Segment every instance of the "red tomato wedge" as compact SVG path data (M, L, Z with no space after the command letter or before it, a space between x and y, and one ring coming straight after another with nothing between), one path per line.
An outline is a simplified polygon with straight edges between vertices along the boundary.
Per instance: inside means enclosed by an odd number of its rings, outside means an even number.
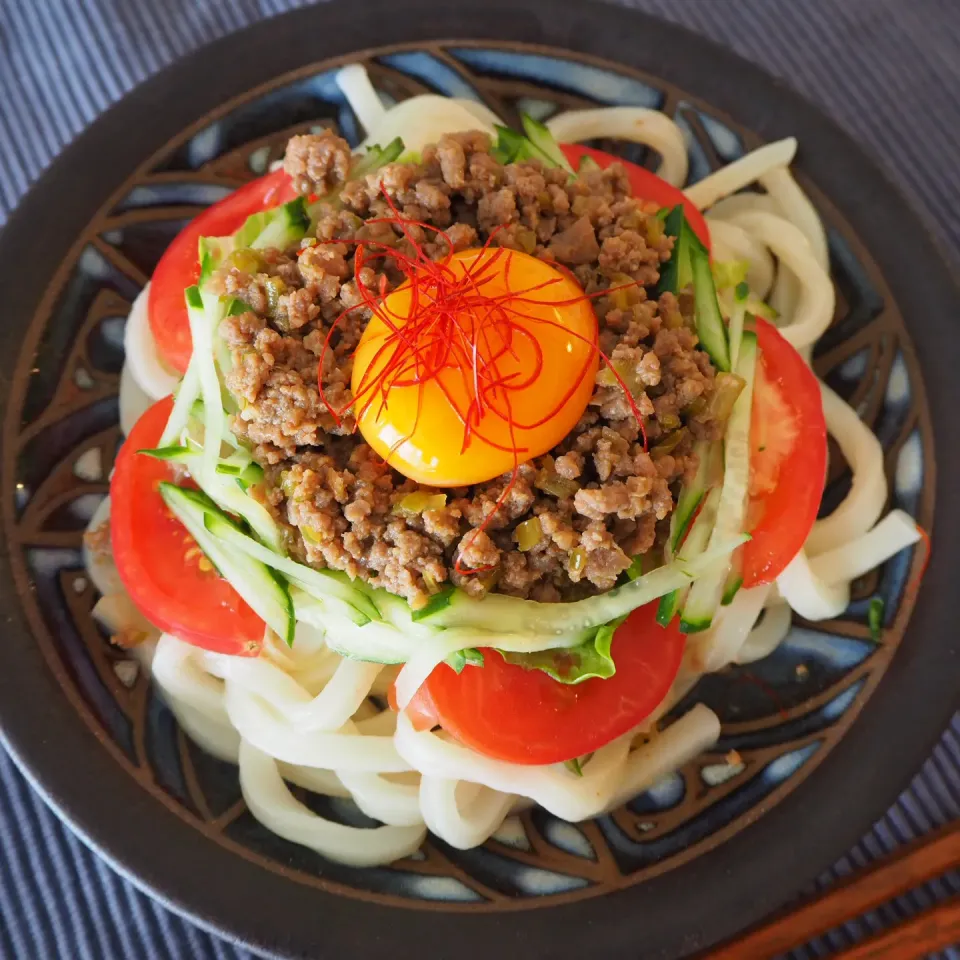
M159 353L168 366L181 374L186 371L192 351L192 344L184 298L184 290L199 280L198 242L202 236L224 236L236 232L251 215L279 205L295 198L296 194L290 177L281 169L249 182L196 216L177 236L166 250L152 276L148 304L149 322Z
M752 538L743 547L743 586L750 587L771 582L781 573L802 547L816 518L822 497L827 458L826 428L819 386L814 374L796 351L769 322L756 318L759 352L751 424L751 470L747 525Z
M575 170L583 156L590 156L601 168L605 168L618 161L622 165L630 181L633 195L638 198L654 202L663 207L673 207L682 203L687 221L703 244L710 250L710 239L708 227L701 213L686 197L682 191L644 168L602 151L576 144L561 144L561 149Z
M110 526L114 559L121 579L135 604L154 625L186 642L219 653L254 656L260 652L265 625L228 582L211 567L181 523L168 510L158 490L159 483L175 479L169 464L136 452L157 446L173 405L172 397L157 402L139 419L118 454L110 486L111 506Z
M679 669L686 641L675 623L664 629L655 622L656 603L637 609L615 632L611 650L617 671L612 678L587 680L575 685L560 684L543 672L509 664L494 650L484 650L484 667L466 666L459 675L445 663L438 666L407 708L416 727L423 730L437 723L463 744L487 756L519 764L548 764L587 755L635 727L656 708L670 688Z

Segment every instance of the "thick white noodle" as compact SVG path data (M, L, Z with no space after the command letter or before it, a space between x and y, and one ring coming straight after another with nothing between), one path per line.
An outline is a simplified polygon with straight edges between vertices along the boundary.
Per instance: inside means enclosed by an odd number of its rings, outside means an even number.
M802 288L800 280L782 260L778 265L778 269L776 279L769 296L769 304L776 313L777 317L776 322L778 326L789 323L791 318L797 313ZM808 363L810 359L810 347L798 348Z
M835 291L829 275L818 263L811 252L809 244L800 229L784 219L761 211L751 211L737 214L731 218L732 222L746 230L769 248L780 261L781 269L785 267L795 275L801 286L799 301L791 320L780 327L781 334L798 350L812 347L832 321L835 307Z
M792 174L786 167L774 168L758 178L760 182L779 207L782 216L800 229L806 238L816 260L824 271L829 271L829 255L826 234L821 220L812 203L797 183Z
M725 222L729 222L738 215L748 212L765 212L777 216L784 216L784 213L774 198L765 194L750 192L734 194L724 197L711 206L707 215L708 221L721 220Z
M688 170L688 154L683 133L674 121L659 111L635 107L612 107L569 111L553 116L545 124L559 143L575 143L598 138L611 138L629 141L651 147L660 154L661 161L656 174L678 188L685 182Z
M688 641L694 666L701 673L716 672L735 660L739 651L764 607L764 603L770 591L769 584L752 588L740 590L729 605L721 608L715 623L708 632L693 635Z
M179 377L170 371L162 364L149 323L148 303L150 284L148 283L140 292L134 301L124 329L125 366L129 366L130 370L137 385L153 400L158 400L173 393L179 381Z
M746 261L748 265L747 282L752 292L761 299L766 297L773 283L775 271L774 261L765 245L759 242L748 232L736 224L711 216L707 218L712 246L712 253L715 261Z
M829 619L839 616L846 610L850 599L850 584L846 581L830 584L824 582L812 572L806 551L802 549L777 579L777 585L780 593L792 609L808 620L815 621Z
M792 620L792 610L788 604L781 602L765 608L763 619L750 632L746 640L739 649L735 662L739 664L747 664L764 658L772 653L789 633Z
M879 439L861 419L853 408L845 402L829 387L821 382L821 396L828 433L835 438L852 473L852 485L847 497L831 514L815 523L805 545L808 555L815 556L848 543L870 530L880 517L885 506L888 492L883 453Z
M844 581L852 581L885 562L901 550L920 541L920 533L913 518L901 510L893 510L870 531L847 543L818 555L809 561L812 573L828 584Z
M421 811L419 789L415 784L397 783L375 773L352 772L340 770L338 774L340 781L350 792L354 801L363 813L386 824L396 826L414 826L424 824L424 815Z
M488 108L478 103L472 103L468 109L464 104L453 99L432 94L423 94L401 102L386 112L369 131L360 148L377 144L383 147L397 137L402 138L407 151L420 153L426 145L437 142L445 134L480 130L495 137L495 125L501 121Z
M405 712L398 716L395 742L399 751L411 766L421 771L424 776L464 780L481 784L503 793L527 796L556 816L571 821L586 819L601 811L613 795L629 749L628 738L621 738L599 749L584 767L582 776L578 777L562 765L530 766L507 763L484 756L431 732L416 732Z
M354 720L359 733L366 735L378 735L391 736L395 733L397 713L391 709L385 709L367 718Z
M103 597L125 591L109 549L91 549L85 537L82 546L83 562L88 575L94 586ZM87 525L86 532L90 533L99 529L110 522L110 499L107 495L97 507Z
M168 634L163 634L156 648L151 667L155 679L166 694L188 704L196 712L214 721L227 722L228 718L224 702L224 683L203 669L198 663L197 649Z
M332 771L278 762L277 767L283 779L318 794L347 799L352 797L351 791L345 787L337 774Z
M797 143L795 138L791 137L761 147L707 176L684 191L689 200L699 209L707 209L722 198L738 192L772 170L787 167L796 153Z
M354 63L346 66L339 70L335 77L336 82L365 131L370 133L382 119L387 111L371 82L366 69L362 64Z
M356 712L367 697L373 682L382 667L378 664L342 659L333 675L320 692L314 697L286 672L261 658L221 657L225 680L265 700L290 724L303 734L313 731L335 731L344 726Z
M471 786L451 779L423 776L420 783L419 802L425 823L430 831L454 847L460 849L469 849L485 842L499 827L512 808L515 798L510 795L485 787L475 791L466 791L462 788Z
M281 837L310 848L324 856L342 863L360 867L378 865L408 856L419 848L426 832L423 826L384 826L370 829L354 828L320 818L294 798L281 778L275 759L244 740L239 750L240 784L245 801L252 814L267 828Z
M719 719L715 713L703 704L698 704L647 743L630 752L620 780L605 809L613 809L647 789L663 777L678 769L714 744L719 737L721 728Z
M382 773L407 771L412 768L398 753L392 738L380 736L360 736L349 723L339 732L302 731L288 724L262 699L227 680L226 689L226 708L231 721L243 738L275 758L292 764L336 770Z

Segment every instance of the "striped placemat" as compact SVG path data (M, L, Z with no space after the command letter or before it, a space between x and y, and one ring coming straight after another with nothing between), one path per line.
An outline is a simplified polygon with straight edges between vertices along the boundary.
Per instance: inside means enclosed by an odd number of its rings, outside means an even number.
M873 150L928 219L956 263L960 244L960 10L954 0L652 0L620 0L708 35L756 62L815 101ZM28 187L77 133L137 83L191 50L250 23L306 4L295 0L0 0L0 226ZM0 958L153 959L240 960L254 955L195 928L134 889L82 845L45 807L6 755L0 750ZM859 844L816 882L820 888L914 837L960 815L960 715L900 798ZM960 873L954 873L792 952L794 960L829 956L867 935L960 892ZM960 960L960 948L942 955Z

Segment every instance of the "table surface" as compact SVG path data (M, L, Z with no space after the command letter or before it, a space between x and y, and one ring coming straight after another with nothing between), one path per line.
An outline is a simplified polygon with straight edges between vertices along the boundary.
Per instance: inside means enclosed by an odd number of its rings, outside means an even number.
M945 0L619 0L623 3L681 23L726 45L780 77L830 113L879 157L958 262L960 251L960 176L956 164L960 137L960 2ZM301 0L31 0L0 0L0 227L28 187L76 134L137 83L194 48L261 18L305 5ZM138 957L246 960L255 954L208 934L166 910L117 875L58 822L0 748L0 958L72 958L90 960ZM859 844L816 881L815 890L960 814L960 714L908 788ZM791 960L828 956L881 929L960 891L958 871L790 953ZM960 960L960 948L941 955Z

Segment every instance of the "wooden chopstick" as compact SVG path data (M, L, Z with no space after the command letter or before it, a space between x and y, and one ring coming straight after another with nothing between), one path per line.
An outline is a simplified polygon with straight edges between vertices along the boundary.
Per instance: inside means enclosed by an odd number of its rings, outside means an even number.
M955 897L917 915L901 924L888 929L869 939L858 943L851 949L835 955L834 960L904 960L908 958L919 958L947 947L960 943L960 898Z
M960 821L956 821L906 846L862 871L837 883L822 895L780 915L776 915L732 941L705 955L705 960L757 960L774 957L887 902L903 893L960 865ZM950 926L960 923L960 900L950 900L945 904L859 945L857 949L895 935L900 930L904 936L919 936L924 927L922 918L937 915L934 920ZM876 953L849 953L842 956L857 958L883 956ZM900 953L899 957L923 955ZM933 945L922 952L938 949Z

